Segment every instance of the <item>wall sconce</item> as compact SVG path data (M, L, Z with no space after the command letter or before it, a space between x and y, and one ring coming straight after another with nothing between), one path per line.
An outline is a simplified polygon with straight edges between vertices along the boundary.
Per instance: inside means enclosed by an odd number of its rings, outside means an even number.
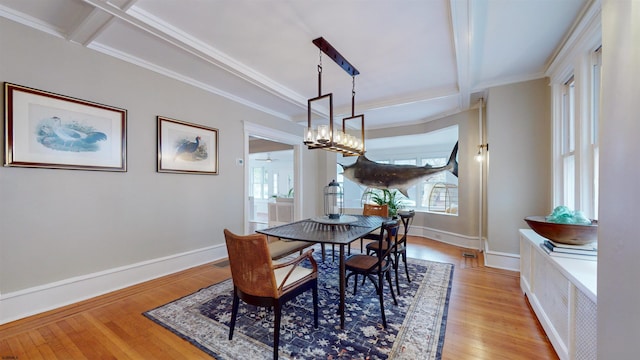
M489 143L485 144L478 145L478 152L475 156L476 161L481 162L484 160L483 148L485 152L488 152L489 150Z

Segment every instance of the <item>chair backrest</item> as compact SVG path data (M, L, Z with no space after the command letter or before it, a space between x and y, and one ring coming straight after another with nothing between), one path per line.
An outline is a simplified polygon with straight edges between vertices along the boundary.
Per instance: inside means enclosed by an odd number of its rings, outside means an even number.
M402 244L405 244L407 239L409 226L413 221L414 215L415 217L415 212L412 211L408 213L409 214L399 216L401 218L404 228L404 234L399 241L398 245Z
M234 286L241 290L244 293L256 296L278 298L277 284L273 268L272 261L267 242L267 236L262 234L241 235L237 235L224 228L224 232Z
M383 249L386 251L379 251L377 252L379 259L379 264L385 259L389 257L392 252L395 251L395 246L397 245L399 229L399 222L395 220L383 222L382 228L378 242L378 249Z
M363 215L372 215L377 216L388 217L388 205L386 204L381 205L373 204L364 204L363 211Z

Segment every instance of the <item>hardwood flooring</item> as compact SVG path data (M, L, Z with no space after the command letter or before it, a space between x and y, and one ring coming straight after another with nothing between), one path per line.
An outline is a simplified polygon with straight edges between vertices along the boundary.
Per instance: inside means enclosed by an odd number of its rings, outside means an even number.
M142 312L154 308L230 277L229 269L222 260L218 266L204 265L65 307L0 326L0 360L58 359L211 359L204 352L143 316ZM483 254L419 237L409 237L408 257L453 263L455 266L442 359L510 359L559 359L519 288L519 273L484 267ZM473 253L476 257L466 257L467 253Z

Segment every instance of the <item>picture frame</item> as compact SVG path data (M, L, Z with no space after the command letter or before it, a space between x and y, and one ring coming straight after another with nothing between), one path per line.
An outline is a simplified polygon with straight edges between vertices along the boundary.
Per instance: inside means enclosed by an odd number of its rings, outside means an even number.
M5 147L4 166L42 168L113 171L126 172L127 168L126 149L127 110L63 95L5 82L4 86L5 96L5 125L4 129Z
M157 171L163 173L182 173L215 175L219 174L218 139L218 129L161 116L157 116L157 139L158 160Z

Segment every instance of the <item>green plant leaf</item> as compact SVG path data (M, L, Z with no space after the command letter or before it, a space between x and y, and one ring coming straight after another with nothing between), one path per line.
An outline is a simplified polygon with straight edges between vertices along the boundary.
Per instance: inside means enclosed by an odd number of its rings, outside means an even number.
M371 201L378 205L387 205L389 210L389 216L393 217L397 215L398 210L404 208L404 204L402 198L398 190L381 189L367 190L364 195L368 195Z

